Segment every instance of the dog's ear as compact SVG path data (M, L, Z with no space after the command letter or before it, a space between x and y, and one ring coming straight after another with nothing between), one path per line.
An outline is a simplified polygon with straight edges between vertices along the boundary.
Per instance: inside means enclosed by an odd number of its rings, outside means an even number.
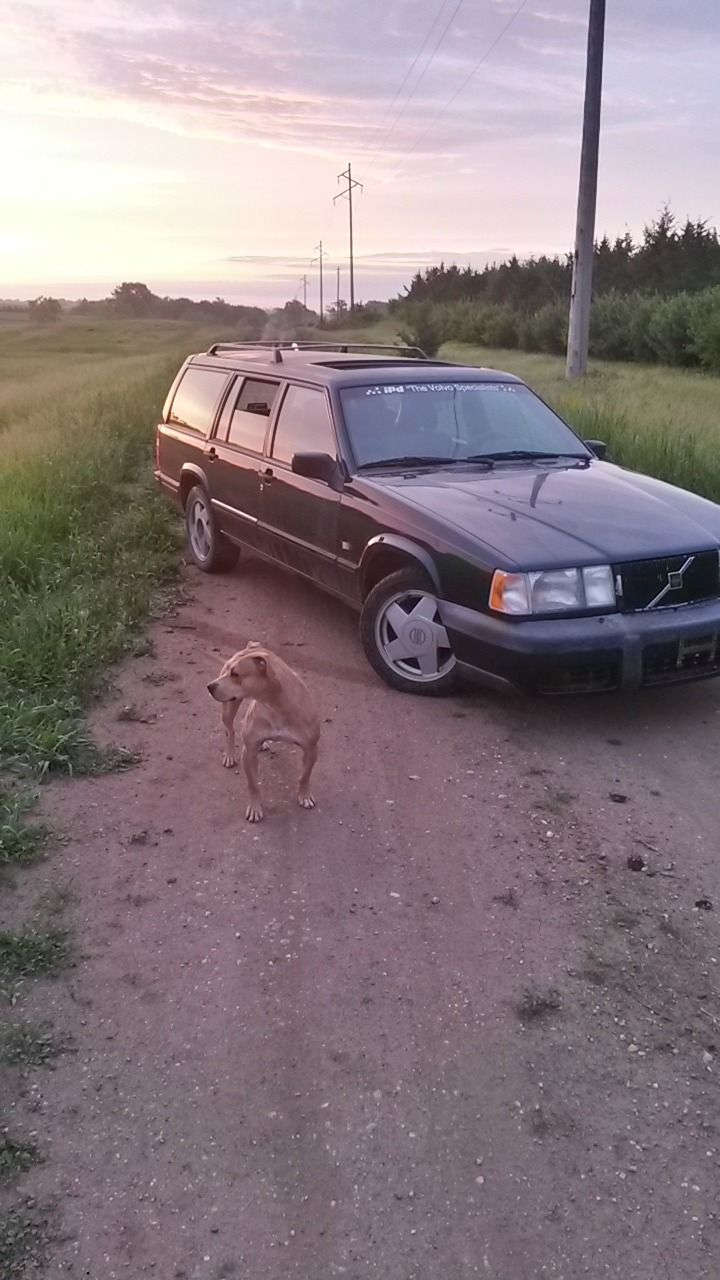
M263 657L255 656L252 660L256 669L259 674L266 674L267 668L266 661Z

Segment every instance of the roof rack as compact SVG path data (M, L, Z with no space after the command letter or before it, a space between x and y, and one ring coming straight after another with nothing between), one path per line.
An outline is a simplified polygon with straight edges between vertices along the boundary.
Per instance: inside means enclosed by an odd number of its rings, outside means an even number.
M427 354L419 347L384 344L313 342L297 342L290 340L261 340L254 342L220 342L212 344L206 354L215 355L228 351L249 351L255 349L273 351L275 363L282 363L282 350L327 352L334 354L388 354L422 360L428 360Z

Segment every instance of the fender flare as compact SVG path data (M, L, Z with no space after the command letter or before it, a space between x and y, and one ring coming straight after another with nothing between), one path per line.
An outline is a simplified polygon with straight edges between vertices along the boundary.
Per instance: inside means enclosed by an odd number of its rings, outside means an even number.
M439 597L442 595L440 581L436 566L430 554L421 546L411 540L398 535L382 533L374 536L366 545L360 563L360 581L364 584L367 568L374 558L384 546L401 552L417 562L428 575Z
M182 466L178 490L178 494L184 506L183 491L187 486L188 477L192 480L191 488L198 482L209 492L209 488L206 475L200 467L193 463L187 463Z

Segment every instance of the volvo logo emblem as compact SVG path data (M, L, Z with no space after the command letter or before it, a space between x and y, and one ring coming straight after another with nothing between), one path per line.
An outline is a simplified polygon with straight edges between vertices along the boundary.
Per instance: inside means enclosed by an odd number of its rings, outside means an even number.
M695 561L695 555L687 556L687 558L679 570L671 571L667 571L667 580L666 584L662 589L650 602L645 608L647 610L655 608L672 592L682 589L683 585L684 576L686 572Z
M420 626L413 626L409 632L409 638L412 644L416 647L420 647L426 641L426 633Z

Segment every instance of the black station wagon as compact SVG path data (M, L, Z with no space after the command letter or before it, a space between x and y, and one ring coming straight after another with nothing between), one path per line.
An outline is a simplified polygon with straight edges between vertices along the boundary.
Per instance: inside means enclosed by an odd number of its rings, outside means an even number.
M323 344L221 344L184 362L167 397L156 440L156 477L183 505L192 559L206 573L231 569L242 550L277 562L360 609L362 647L375 670L393 687L414 693L441 694L452 690L461 676L544 693L604 691L689 681L720 674L720 507L691 493L611 464L600 442L585 442L523 382L510 374L427 359L416 349Z

